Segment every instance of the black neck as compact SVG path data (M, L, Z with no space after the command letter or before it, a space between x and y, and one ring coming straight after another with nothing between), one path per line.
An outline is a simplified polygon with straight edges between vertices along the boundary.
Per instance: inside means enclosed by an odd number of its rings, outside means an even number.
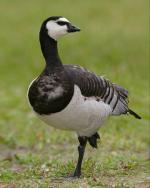
M62 64L60 58L58 54L57 43L58 42L48 36L48 34L43 32L40 32L40 39L41 49L46 62L46 65L51 67L55 67L62 66Z

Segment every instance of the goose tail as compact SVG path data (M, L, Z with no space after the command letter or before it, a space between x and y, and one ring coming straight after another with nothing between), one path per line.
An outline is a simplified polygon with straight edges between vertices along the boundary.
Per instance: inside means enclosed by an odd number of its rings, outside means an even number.
M127 111L136 118L139 119L141 119L141 117L136 113L130 109Z

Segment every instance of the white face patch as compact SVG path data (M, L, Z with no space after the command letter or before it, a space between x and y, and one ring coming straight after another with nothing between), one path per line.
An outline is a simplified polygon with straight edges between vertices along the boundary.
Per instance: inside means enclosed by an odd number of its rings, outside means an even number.
M57 25L57 21L62 21L70 23L69 22L66 18L64 18L62 17L55 21L53 20L48 21L46 25L46 27L48 31L48 35L55 40L56 40L60 37L65 35L69 32L67 32L67 27L66 25L62 25L62 26L58 24Z
M61 18L60 18L56 21L62 21L70 23L69 20L63 17Z

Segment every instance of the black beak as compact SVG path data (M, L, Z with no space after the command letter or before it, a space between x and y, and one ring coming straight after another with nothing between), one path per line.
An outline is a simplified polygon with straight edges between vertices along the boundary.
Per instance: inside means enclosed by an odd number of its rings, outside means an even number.
M77 27L70 24L68 24L68 30L66 30L70 33L71 32L79 32L80 30L81 29Z

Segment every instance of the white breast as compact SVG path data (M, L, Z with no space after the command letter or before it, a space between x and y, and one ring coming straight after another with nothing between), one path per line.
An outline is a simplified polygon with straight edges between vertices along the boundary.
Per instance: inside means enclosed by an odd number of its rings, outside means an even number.
M70 102L66 108L60 112L54 114L48 115L39 115L37 116L47 124L56 128L61 129L76 131L78 135L83 136L90 136L96 132L97 130L104 122L111 113L112 111L109 105L106 104L102 101L98 101L93 97L86 97L86 101L84 96L82 95L80 90L78 86L75 85L74 92L74 94Z

